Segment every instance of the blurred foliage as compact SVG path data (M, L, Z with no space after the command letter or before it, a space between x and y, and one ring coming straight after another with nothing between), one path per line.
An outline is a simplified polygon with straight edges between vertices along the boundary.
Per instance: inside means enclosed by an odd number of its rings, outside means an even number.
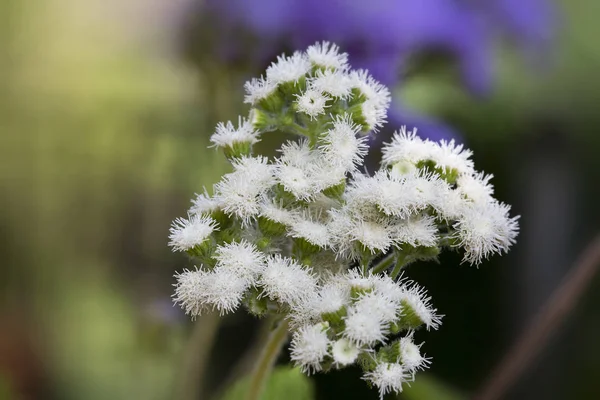
M292 400L310 400L314 399L314 388L309 378L298 369L289 367L277 367L270 376L260 400L277 400L281 399ZM231 386L220 400L244 400L249 383L248 378L244 378Z

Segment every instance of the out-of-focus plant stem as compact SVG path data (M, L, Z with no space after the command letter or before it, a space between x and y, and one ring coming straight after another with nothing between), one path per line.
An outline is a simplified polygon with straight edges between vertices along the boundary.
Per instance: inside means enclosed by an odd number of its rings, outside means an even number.
M249 388L246 400L259 400L272 370L282 347L288 339L288 322L284 319L280 319L277 323L275 329L268 333L268 338L265 343L265 345L256 362L250 377Z
M507 392L544 346L553 332L559 327L569 313L575 307L577 302L600 268L600 234L598 234L585 249L574 266L570 270L566 277L547 302L545 306L532 323L529 328L525 331L508 352L492 373L490 378L473 398L475 400L495 400L504 398Z
M218 313L212 313L203 315L196 320L189 340L184 350L184 364L177 398L184 400L196 400L204 397L204 380L206 369L212 348L212 344L218 330L221 320Z

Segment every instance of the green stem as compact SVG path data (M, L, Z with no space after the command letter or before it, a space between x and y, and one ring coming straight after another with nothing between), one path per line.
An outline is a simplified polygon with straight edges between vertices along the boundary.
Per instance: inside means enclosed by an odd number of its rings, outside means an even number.
M388 269L394 262L395 258L395 254L392 252L383 258L376 264L373 266L372 270L373 274L381 273L382 272Z
M178 394L177 398L184 400L190 400L203 398L203 379L205 376L205 371L209 361L210 351L221 321L218 313L210 313L200 317L195 321L191 336L185 348L183 370L179 384Z
M277 358L283 345L288 339L288 320L281 320L276 328L270 332L269 337L264 348L259 357L252 372L250 379L250 384L246 400L259 400L261 396L268 378L273 368Z
M393 280L397 279L403 269L408 263L407 264L408 255L402 252L398 252L397 255L396 264L390 276Z

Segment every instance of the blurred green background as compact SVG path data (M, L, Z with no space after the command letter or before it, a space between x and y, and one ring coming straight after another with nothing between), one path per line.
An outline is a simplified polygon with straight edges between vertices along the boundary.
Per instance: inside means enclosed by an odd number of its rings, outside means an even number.
M170 304L174 272L190 266L185 257L171 253L166 244L170 222L187 211L192 194L212 185L229 166L217 151L206 148L215 123L247 112L242 103L242 82L256 72L222 65L217 60L180 54L175 14L184 1L115 0L0 0L0 251L2 255L0 286L0 399L188 399L202 384L205 399L228 385L232 368L254 337L258 323L242 313L226 317L217 328L214 316L191 322ZM598 44L600 5L596 0L564 0L560 5L561 19L552 59L538 71L526 68L507 46L498 45L496 86L492 98L479 100L467 95L442 68L424 68L399 89L412 107L444 119L463 134L479 168L494 174L497 198L512 204L521 217L522 231L516 248L506 257L496 258L477 269L461 265L456 254L443 257L440 264L413 265L407 274L428 288L439 311L446 316L442 330L421 335L425 351L435 362L422 384L402 396L408 399L442 398L420 386L442 387L441 392L467 394L476 391L505 350L557 286L586 242L599 230L600 140L600 48ZM516 399L600 399L600 282L597 278L563 327L554 333L549 345L506 396ZM310 388L297 389L324 399L377 397L359 378L358 370L311 377ZM206 377L201 380L190 366L199 354L207 354ZM211 46L210 35L196 40L196 50Z

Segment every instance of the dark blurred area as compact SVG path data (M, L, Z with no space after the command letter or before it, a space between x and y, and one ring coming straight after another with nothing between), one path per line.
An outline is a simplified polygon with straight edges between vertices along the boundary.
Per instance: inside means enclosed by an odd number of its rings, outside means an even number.
M0 251L2 255L0 286L0 399L176 399L210 398L228 386L238 363L260 329L258 322L241 312L218 321L213 315L192 322L170 303L174 272L191 266L185 257L171 253L166 243L171 220L186 213L194 193L211 187L228 168L220 153L207 148L215 124L248 112L243 103L243 81L260 74L274 56L324 39L335 40L350 56L350 64L368 68L394 91L389 127L374 138L370 162L377 162L377 144L387 140L399 124L417 125L420 133L433 139L455 137L474 151L477 168L493 174L497 198L512 205L514 214L521 214L521 235L509 255L492 259L477 269L461 265L459 254L445 254L438 263L411 265L406 274L427 288L445 321L440 331L416 333L433 363L424 380L465 398L477 390L509 347L560 283L588 241L600 230L599 189L600 181L600 89L599 2L591 0L560 1L535 9L542 1L492 0L479 2L399 1L389 13L385 1L348 3L346 13L316 2L280 1L118 0L0 0L0 134ZM542 352L505 396L510 399L600 399L600 281L597 277ZM364 384L357 369L310 377L317 399L377 399L377 393ZM399 397L408 399L442 398L414 388ZM376 25L377 34L353 22L357 14ZM267 153L281 138L266 138L260 146ZM461 14L448 3L479 6ZM470 43L483 26L486 40ZM472 30L454 32L455 25L472 26ZM208 361L204 367L194 364L201 355Z

